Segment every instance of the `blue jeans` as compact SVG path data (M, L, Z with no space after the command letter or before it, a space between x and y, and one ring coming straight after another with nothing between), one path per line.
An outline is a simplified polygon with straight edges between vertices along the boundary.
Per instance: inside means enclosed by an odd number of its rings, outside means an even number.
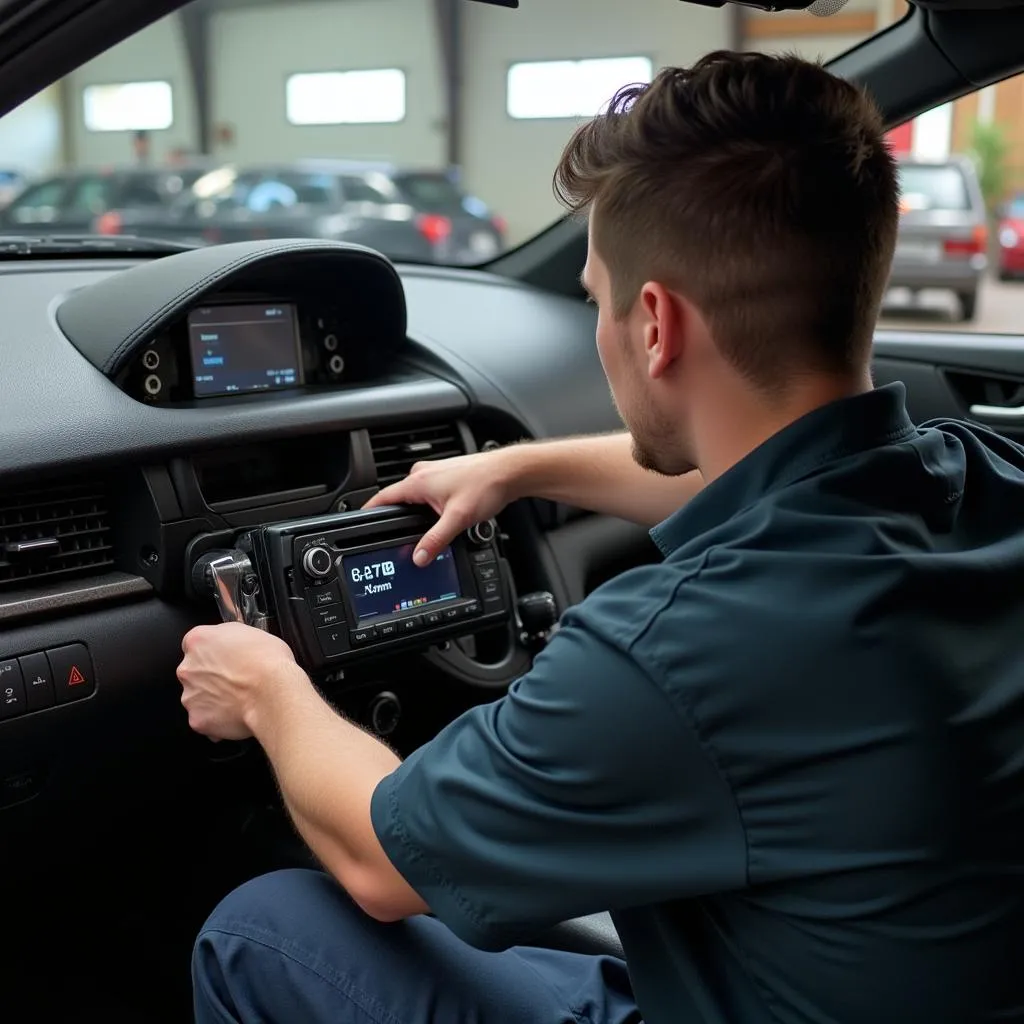
M462 942L434 918L419 917L395 924L381 924L366 916L327 875L310 870L285 870L250 881L229 895L212 914L197 939L193 960L196 1024L435 1024L640 1024L624 962L619 959L521 947L497 953L480 951Z

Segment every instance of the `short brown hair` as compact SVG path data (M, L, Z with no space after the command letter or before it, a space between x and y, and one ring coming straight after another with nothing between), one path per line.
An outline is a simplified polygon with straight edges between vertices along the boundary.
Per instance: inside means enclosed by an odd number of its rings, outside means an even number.
M617 93L606 112L575 131L555 174L555 193L572 212L593 211L593 244L610 271L615 316L626 316L645 281L658 280L684 294L701 309L724 355L754 383L774 389L799 370L844 373L856 370L869 358L873 330L888 281L898 222L898 178L879 111L863 91L813 63L794 57L715 51L688 68L664 68L650 85L628 86Z

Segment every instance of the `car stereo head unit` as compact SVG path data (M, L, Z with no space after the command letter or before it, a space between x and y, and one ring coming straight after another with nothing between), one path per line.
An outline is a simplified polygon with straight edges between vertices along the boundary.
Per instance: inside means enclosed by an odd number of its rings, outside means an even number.
M388 507L263 526L248 532L238 545L251 557L270 622L308 669L345 664L356 659L429 644L509 620L511 607L507 567L498 552L494 527L485 523L462 535L423 568L412 562L416 543L437 520L428 512L406 507Z

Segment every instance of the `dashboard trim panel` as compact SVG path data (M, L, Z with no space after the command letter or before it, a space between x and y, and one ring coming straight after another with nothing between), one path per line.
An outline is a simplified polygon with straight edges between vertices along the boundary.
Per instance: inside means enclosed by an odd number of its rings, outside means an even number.
M0 623L8 623L37 616L78 611L99 605L152 595L154 590L150 583L142 577L120 572L113 572L75 582L55 583L20 592L11 592L0 598Z

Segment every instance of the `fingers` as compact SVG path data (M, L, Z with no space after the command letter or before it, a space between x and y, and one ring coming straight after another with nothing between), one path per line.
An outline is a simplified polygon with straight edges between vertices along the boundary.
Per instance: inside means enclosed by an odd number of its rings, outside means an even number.
M449 505L444 511L437 523L423 535L413 555L414 563L421 568L430 563L448 545L453 541L458 534L471 525L468 519L462 511Z
M185 633L182 639L181 647L183 654L188 654L190 648L200 636L205 626L196 626Z
M364 503L363 508L370 509L387 505L420 504L428 504L436 509L446 500L446 487L438 484L445 479L446 471L445 467L460 460L456 458L414 463L405 478L383 488Z
M387 505L403 504L403 494L405 490L407 480L403 480L382 489L368 499L363 505L362 509L370 509Z

